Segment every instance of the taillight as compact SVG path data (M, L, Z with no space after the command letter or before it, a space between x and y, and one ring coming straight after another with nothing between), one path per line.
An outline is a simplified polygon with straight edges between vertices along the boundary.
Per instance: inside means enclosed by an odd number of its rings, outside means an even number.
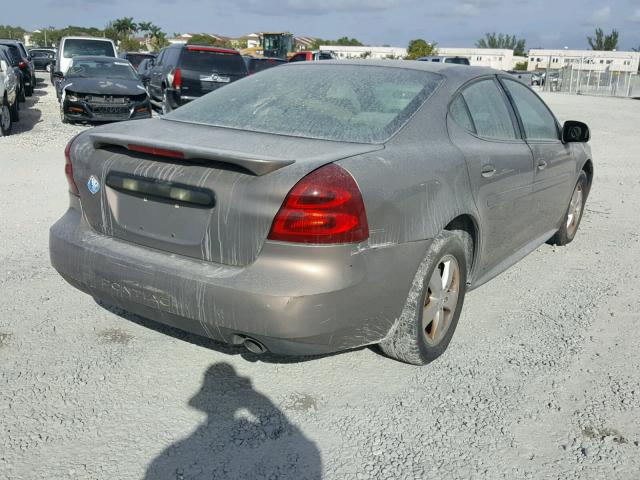
M365 240L370 236L365 208L359 188L349 173L335 164L329 164L311 173L298 182L288 194L274 220L268 238L270 240L315 244L355 243Z
M73 168L70 156L71 147L77 136L76 136L68 142L65 148L65 174L68 184L70 193L76 196L79 196L79 190L74 180L73 175Z
M128 144L126 149L133 151L144 153L152 155L173 158L184 159L184 153L180 151L154 147L141 145L132 144Z
M174 89L180 89L182 84L181 73L181 69L176 67L173 74L173 78L172 85Z
M20 63L19 61L18 67L21 69L25 69L27 67L27 63L23 61L21 61Z

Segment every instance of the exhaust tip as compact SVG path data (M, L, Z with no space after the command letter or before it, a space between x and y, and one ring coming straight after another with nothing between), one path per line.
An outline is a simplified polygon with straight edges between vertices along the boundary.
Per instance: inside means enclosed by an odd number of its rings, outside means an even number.
M266 352L267 351L266 347L256 340L250 338L246 338L243 344L246 349L252 353L257 354L261 354Z

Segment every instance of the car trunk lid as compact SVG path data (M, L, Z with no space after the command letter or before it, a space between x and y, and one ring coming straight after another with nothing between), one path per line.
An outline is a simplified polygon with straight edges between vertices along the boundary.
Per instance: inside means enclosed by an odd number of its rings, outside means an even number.
M95 230L103 234L172 253L223 264L240 266L251 263L257 256L268 234L271 224L287 193L303 177L320 166L344 158L377 150L384 146L316 140L249 132L159 119L136 121L134 128L131 124L116 124L97 128L80 136L73 145L71 154L75 181L79 187L84 217Z

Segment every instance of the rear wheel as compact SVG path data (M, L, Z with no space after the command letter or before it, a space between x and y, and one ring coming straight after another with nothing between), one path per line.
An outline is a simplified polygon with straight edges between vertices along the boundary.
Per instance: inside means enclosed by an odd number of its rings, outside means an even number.
M560 246L568 245L574 239L580 224L584 209L584 207L588 193L588 180L585 172L582 170L579 176L561 226L557 233L548 242Z
M463 238L457 233L445 231L435 238L418 270L401 316L392 334L380 343L381 350L390 357L410 364L423 365L435 360L445 351L455 331L463 304L466 291L467 271L467 263Z
M18 122L19 120L19 103L17 97L16 96L13 106L10 107L11 114L11 118L13 122Z
M19 87L18 97L18 101L21 102L26 102L25 89L24 83L21 83Z
M166 88L163 92L162 103L162 114L164 115L171 112L172 110L170 103L169 96L167 91Z
M3 98L2 104L0 107L0 136L5 136L10 134L12 128L12 124L11 111L7 99Z
M32 96L34 91L34 86L32 82L31 85L27 86L25 89L25 94L27 97L31 97ZM33 83L33 79L32 77L32 81Z

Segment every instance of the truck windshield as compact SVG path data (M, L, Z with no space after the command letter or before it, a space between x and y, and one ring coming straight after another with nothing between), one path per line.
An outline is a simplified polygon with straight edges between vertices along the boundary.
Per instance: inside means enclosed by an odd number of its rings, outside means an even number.
M101 56L116 57L113 45L110 41L102 40L80 39L68 39L64 43L63 58L71 58L75 56Z

